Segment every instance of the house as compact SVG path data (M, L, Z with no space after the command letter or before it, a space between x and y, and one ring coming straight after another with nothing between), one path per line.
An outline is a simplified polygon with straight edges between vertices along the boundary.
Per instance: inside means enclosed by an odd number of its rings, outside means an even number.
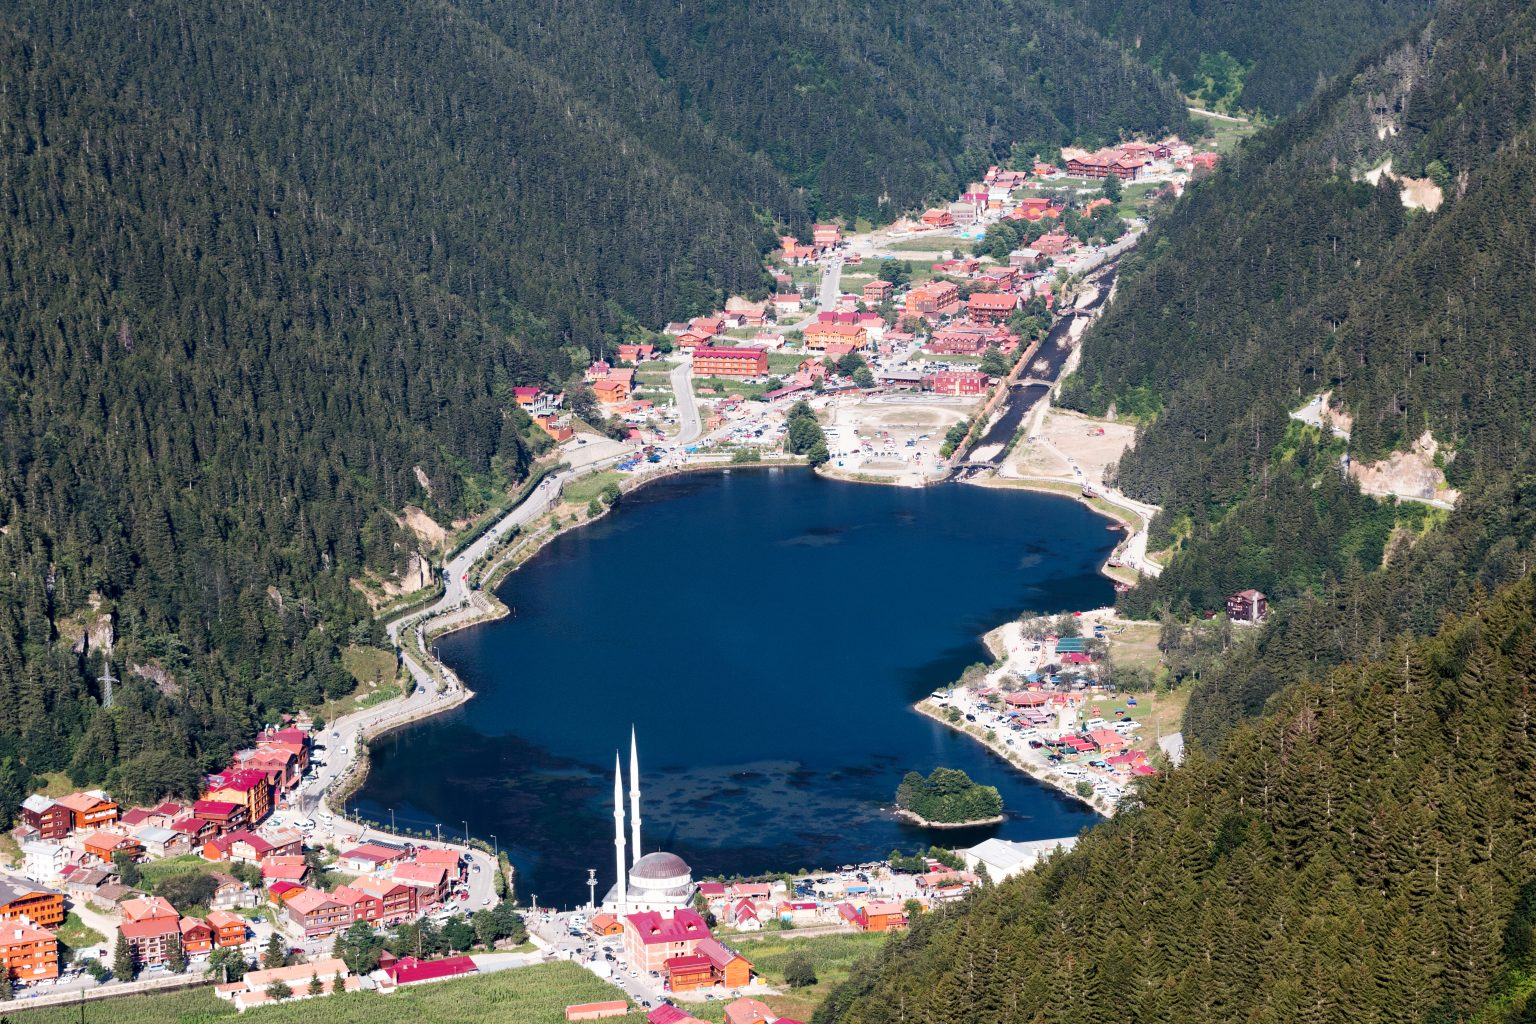
M725 348L706 346L695 349L693 359L693 368L696 375L741 378L748 378L766 375L768 371L768 361L766 352L759 349Z
M817 249L834 247L840 244L842 240L840 229L837 225L827 224L812 224L812 243Z
M376 872L405 859L406 851L404 847L392 843L374 842L366 842L342 853L338 860L341 869L350 873L363 874Z
M991 326L962 320L935 330L927 343L923 346L925 351L936 354L958 354L981 355L989 346L996 345L1001 348L1013 340L1012 335Z
M185 836L174 830L159 826L146 824L134 831L131 837L142 845L146 855L156 858L178 855L187 852L188 847Z
M669 916L653 911L630 914L623 918L625 956L628 963L636 970L661 972L669 959L694 955L699 943L710 936L708 926L698 914L688 909L677 909Z
M260 866L263 884L269 887L278 882L301 884L309 877L309 867L303 856L274 856L262 861Z
M0 983L9 987L13 980L25 984L58 978L58 941L52 933L20 921L7 921L0 925Z
M89 903L98 895L103 887L111 883L115 877L110 871L98 868L80 868L70 873L65 885L69 898L77 902Z
M215 995L232 1002L240 1012L272 1002L265 990L281 981L290 991L289 1000L311 998L309 991L311 980L318 980L322 996L333 994L336 981L339 977L344 992L361 991L364 979L351 975L344 961L338 958L325 958L315 962L249 972L239 981L215 985Z
M22 821L37 830L38 838L44 840L56 840L67 836L73 828L73 818L70 808L59 802L40 794L33 794L25 799L20 806Z
M618 346L618 355L621 360L634 363L650 360L655 358L657 354L656 346L648 344L622 344Z
M954 226L955 222L954 217L948 209L928 209L920 218L922 224L929 228L945 228Z
M93 858L104 864L111 864L115 855L120 853L136 860L144 854L144 846L135 839L112 832L97 831L86 835L82 841L82 850L87 858Z
M908 923L905 904L892 902L874 902L865 907L863 913L866 924L864 930L878 932L893 930L906 927Z
M153 966L167 961L173 939L179 942L181 935L181 920L178 915L124 920L119 926L119 941L127 941L134 950L136 962L144 966Z
M816 254L816 250L813 246L801 244L794 235L785 235L780 237L780 258L787 263L795 263L813 259Z
M1062 255L1072 244L1072 238L1064 233L1053 233L1044 235L1035 240L1031 246L1035 251L1043 255L1052 257Z
M1088 733L1087 738L1097 749L1100 753L1111 754L1118 753L1126 748L1129 744L1128 740L1120 734L1110 729L1097 729Z
M392 984L398 986L444 980L478 972L478 968L470 957L461 955L432 960L420 960L411 956L403 957L379 969L389 978Z
M773 296L772 302L776 313L781 314L798 312L802 308L803 302L802 297L797 293L791 292L789 293L780 293Z
M944 281L932 281L927 284L910 290L906 295L905 310L906 314L912 316L947 316L957 312L960 306L959 288L952 282Z
M967 314L971 319L980 323L997 324L1008 320L1018 308L1018 296L1007 293L985 292L975 292L967 301Z
M589 928L597 937L604 937L623 934L623 926L616 915L608 913L598 913L589 921Z
M245 919L240 916L224 910L214 910L209 912L205 920L212 931L213 944L218 948L231 948L244 945L247 938L247 927Z
M754 302L740 296L732 296L726 300L724 312L728 318L735 318L741 326L749 327L760 326L766 322L767 301Z
M257 901L255 892L249 885L230 875L222 872L213 872L209 874L216 886L209 905L212 910L227 910L255 906Z
M757 931L763 928L755 903L749 899L741 899L732 906L727 916L731 925L738 931Z
M461 863L461 856L456 850L449 848L420 847L416 850L414 861L418 864L440 866L446 871L450 880L464 880L465 870Z
M417 907L423 912L447 899L450 886L450 880L447 870L440 865L406 862L396 866L392 875L394 881L413 887L417 890Z
M1200 152L1192 155L1189 159L1190 168L1194 170L1213 171L1220 160L1220 154L1213 152Z
M630 385L628 381L619 378L607 377L593 383L592 388L599 403L610 406L625 403L630 397Z
M1247 589L1228 596L1226 603L1228 617L1234 622L1261 623L1268 613L1268 604L1266 595L1254 589Z
M214 944L214 930L207 922L191 917L183 917L180 922L182 948L188 956L205 955L211 952Z
M804 345L808 351L823 351L830 344L849 344L861 349L868 341L867 330L862 326L854 323L818 322L805 328L804 333Z
M58 882L62 877L64 869L69 860L69 851L59 843L33 840L21 844L21 849L24 856L24 875L39 882Z
M351 907L320 890L305 889L286 900L284 911L293 929L307 938L329 935L350 925Z
M961 396L974 396L983 394L987 390L989 377L980 371L941 371L930 375L924 379L926 389L940 395Z
M979 874L983 871L995 883L1032 869L1039 861L1048 857L1058 850L1071 850L1077 841L1075 835L1062 838L1020 842L991 838L973 847L959 851L967 868Z
M45 928L53 928L62 924L65 918L64 894L56 890L19 880L0 878L0 922L10 923L24 918L33 925Z
M142 921L166 918L179 920L180 916L168 899L156 896L140 896L123 902L120 909L125 920Z
M598 1019L615 1016L623 1016L628 1013L629 1005L628 1000L613 1000L609 1001L569 1005L565 1009L565 1020L570 1021Z
M349 887L379 900L379 921L387 926L416 917L418 912L418 890L413 886L388 878L366 876L352 880Z
M725 1006L724 1016L725 1024L771 1024L779 1018L767 1005L757 1000L742 996Z
M687 1014L671 1003L662 1002L647 1014L647 1024L703 1024L697 1019Z
M101 790L91 790L72 794L58 799L57 803L68 809L71 815L71 826L73 830L95 829L113 823L118 818L118 805L107 797Z
M892 283L887 281L877 279L866 283L862 289L862 297L867 304L876 305L883 303L891 298L894 287Z
M698 943L695 952L709 961L715 984L731 989L744 987L750 983L752 975L752 964L738 953L711 936Z
M265 772L247 769L232 768L209 777L203 797L206 800L239 804L246 808L248 824L255 825L264 820L272 810L272 789Z
M191 815L187 815L173 822L168 827L179 834L189 849L201 850L202 846L219 831L218 827L211 821ZM239 808L242 821L245 809Z
M360 921L375 922L382 919L382 902L378 895L346 885L340 885L332 893L332 897L337 901L347 906L349 910L349 921L353 923Z

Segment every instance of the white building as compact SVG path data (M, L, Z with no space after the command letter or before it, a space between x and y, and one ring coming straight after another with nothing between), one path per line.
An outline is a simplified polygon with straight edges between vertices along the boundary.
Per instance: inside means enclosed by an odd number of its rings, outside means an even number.
M35 840L20 844L24 857L24 870L25 876L35 881L45 883L53 883L61 880L63 870L69 859L69 851L59 843Z
M995 838L988 839L974 847L959 851L967 870L980 874L979 867L985 867L987 876L995 883L1032 869L1040 861L1058 850L1065 852L1076 846L1076 836L1023 842L1008 841Z
M619 757L615 757L614 800L616 882L603 901L602 910L622 917L627 914L653 911L664 914L690 906L696 890L689 865L675 854L659 851L642 855L639 775L636 739L632 729L630 763L630 808L632 844L626 844L622 779ZM626 845L632 845L630 866L625 870Z

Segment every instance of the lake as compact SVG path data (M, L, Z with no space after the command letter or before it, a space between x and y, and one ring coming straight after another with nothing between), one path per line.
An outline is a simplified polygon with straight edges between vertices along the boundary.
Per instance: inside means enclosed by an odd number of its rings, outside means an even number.
M375 820L452 835L494 836L516 865L520 898L563 907L586 902L588 868L598 869L599 899L613 880L612 764L615 750L627 752L631 722L639 731L644 849L677 852L698 877L832 867L929 845L965 846L992 835L1021 840L1071 835L1098 819L1089 809L1016 771L977 743L914 712L910 704L987 657L979 636L1022 611L1057 612L1111 604L1113 585L1096 571L1117 539L1105 520L1075 501L1042 494L953 484L914 489L832 482L801 469L756 469L669 477L626 497L616 513L555 540L508 579L499 592L513 616L443 638L439 653L478 695L465 706L377 741L367 786L351 806ZM901 775L944 765L1001 790L1007 821L991 827L928 832L888 813Z

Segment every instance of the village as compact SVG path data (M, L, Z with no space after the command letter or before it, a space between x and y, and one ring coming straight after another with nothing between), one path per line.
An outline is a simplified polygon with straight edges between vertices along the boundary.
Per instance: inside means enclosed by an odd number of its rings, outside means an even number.
M953 202L878 230L850 234L837 224L813 224L808 241L786 235L768 263L777 291L763 298L731 297L718 311L677 322L591 362L577 394L519 387L514 398L567 453L606 442L593 421L623 424L621 448L608 448L616 474L643 474L661 468L754 462L803 456L788 436L786 414L800 402L808 403L822 427L826 456L813 459L830 476L918 486L947 478L955 451L984 425L975 422L1009 380L1028 378L1053 325L1076 312L1071 303L1087 276L1131 247L1146 227L1139 206L1154 196L1179 194L1192 176L1210 172L1219 156L1174 138L1153 143L1133 141L1094 153L1064 149L1060 167L1036 161L1027 171L992 167Z
M240 1008L359 990L378 991L557 958L579 962L651 1011L652 1024L692 1021L675 1003L737 995L726 1019L784 1021L755 998L772 990L735 943L777 929L864 935L905 928L915 915L1031 866L1072 837L1024 844L998 840L909 864L876 862L831 873L756 883L694 882L686 865L669 853L638 858L618 865L617 896L574 912L532 911L526 946L502 860L462 844L402 835L342 820L323 801L343 762L355 767L362 737L330 733L301 713L262 730L220 771L205 776L199 800L123 807L102 789L27 796L12 834L19 856L0 876L0 964L24 996L110 984L157 984L218 971L217 994ZM1218 159L1176 139L1062 154L1062 168L1038 162L1025 171L992 167L953 202L877 231L847 234L838 224L816 224L808 242L786 235L768 263L778 290L765 298L732 297L721 310L674 324L592 362L576 390L513 389L514 400L594 485L675 469L805 459L832 476L913 486L938 482L1007 407L1008 385L1059 373L1065 351L1046 356L1043 345L1071 346L1080 331L1059 329L1101 298L1090 279L1136 242L1146 225L1137 206L1155 194L1175 194ZM1095 674L1102 624L1086 639L1052 635L1019 644L984 683L937 692L921 710L976 736L1025 769L1110 812L1135 777L1156 771L1132 698L1120 702ZM422 957L376 949L364 964L334 955L350 935L386 936L414 926L460 937ZM644 863L665 857L665 898L648 901ZM571 1008L570 1020L623 1012L599 1005ZM808 410L818 430L809 440L794 421ZM1259 594L1246 614L1263 617Z

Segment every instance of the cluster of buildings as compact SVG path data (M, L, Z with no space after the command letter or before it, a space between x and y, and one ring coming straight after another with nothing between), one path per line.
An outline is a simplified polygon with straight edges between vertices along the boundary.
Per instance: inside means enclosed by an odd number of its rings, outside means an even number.
M761 1001L747 997L741 997L727 1004L724 1009L724 1024L802 1024L794 1019L777 1015L774 1011ZM647 1024L703 1024L703 1022L670 1003L664 1003L647 1013Z
M781 235L779 256L785 263L796 264L808 262L841 245L843 240L840 228L832 224L813 224L810 244L804 244L794 235Z
M564 392L550 392L538 387L525 386L513 388L513 394L516 404L531 416L534 422L558 443L568 440L575 434L569 423L569 419L562 412L565 399Z
M342 959L331 957L304 963L249 972L241 980L215 985L215 994L234 1005L239 1012L280 1001L271 993L279 984L288 990L283 1002L328 996L340 992L374 991L387 996L406 986L435 982L477 973L478 969L471 957L461 955L432 960L421 960L410 956L398 957L385 950L380 956L379 967L365 977L354 974Z
M120 903L119 942L125 942L133 949L135 962L143 968L165 964L171 959L173 947L177 942L189 960L205 957L216 949L244 947L249 939L246 918L227 910L210 910L205 918L184 916L165 898L157 896L139 896Z
M457 850L371 840L339 854L336 867L357 877L331 891L309 885L309 869L303 857L274 857L262 863L262 875L269 897L279 910L280 925L293 939L304 940L328 936L362 921L379 928L393 926L436 911L448 902L455 887L465 880L465 868Z

